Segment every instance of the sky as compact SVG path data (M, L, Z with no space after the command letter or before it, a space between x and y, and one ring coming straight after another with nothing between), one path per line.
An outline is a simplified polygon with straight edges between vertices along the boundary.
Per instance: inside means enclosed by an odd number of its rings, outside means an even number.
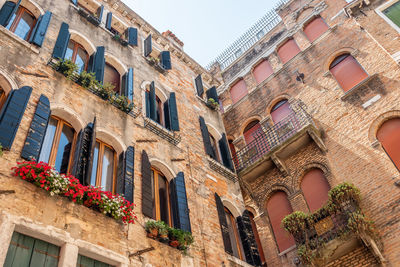
M191 57L203 66L205 66L213 60L226 48L238 38L265 14L274 7L278 0L202 0L198 1L192 0L121 0L133 10L161 33L167 30L171 30L180 40L184 42L184 51Z

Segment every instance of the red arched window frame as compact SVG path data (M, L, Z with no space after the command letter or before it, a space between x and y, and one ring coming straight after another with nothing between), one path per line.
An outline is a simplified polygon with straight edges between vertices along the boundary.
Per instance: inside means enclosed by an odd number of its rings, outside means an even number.
M0 113L2 108L2 107L5 102L7 98L6 94L3 88L0 86Z
M287 99L284 99L275 104L271 110L270 114L272 120L275 124L283 120L288 116L293 113L293 111L290 106L290 104Z
M376 135L378 140L381 144L386 153L391 160L400 172L400 118L394 118L389 120L388 120L382 124L378 130Z
M303 31L305 35L306 35L310 42L312 42L319 38L322 34L326 32L329 28L325 21L321 17L317 17L313 19L304 27Z
M78 71L79 73L87 70L89 60L89 56L87 52L83 46L73 40L70 40L68 46L67 50L66 57L70 57L70 60L78 65L80 68Z
M252 212L248 211L249 213L250 220L251 222L252 228L257 245L258 250L260 257L262 265L264 266L265 262L265 256L263 250L262 245L257 228L257 227L254 220L254 216Z
M250 122L245 128L243 132L243 134L246 144L250 144L255 138L255 133L261 129L261 126L258 120L253 120L255 121Z
M224 206L226 218L227 219L229 236L230 238L234 256L242 260L244 260L244 254L238 230L235 218L231 212L225 207Z
M302 191L310 211L313 212L321 208L327 202L329 198L328 193L330 189L330 186L322 170L317 168L315 168L308 171L304 176L301 182L301 189Z

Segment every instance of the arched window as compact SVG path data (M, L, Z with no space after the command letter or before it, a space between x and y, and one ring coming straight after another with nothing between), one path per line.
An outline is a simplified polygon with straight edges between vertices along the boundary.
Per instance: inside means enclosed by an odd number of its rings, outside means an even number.
M232 246L233 256L234 256L242 260L244 260L244 254L243 249L238 230L235 218L229 210L225 206L225 212L228 229L230 240Z
M275 104L271 110L271 113L270 113L272 120L275 124L283 120L288 116L293 113L292 108L291 110L290 104L287 99L284 99Z
M269 77L273 72L272 66L271 65L268 60L264 60L256 66L253 70L253 74L257 84L259 84Z
M303 193L308 206L311 212L313 212L321 208L328 200L328 193L330 189L330 186L322 170L317 168L315 168L308 171L304 176L301 182L301 189Z
M247 87L245 81L242 79L241 79L233 85L230 90L231 100L232 98L232 104L234 104L236 103L245 96L247 95Z
M84 48L83 46L72 40L70 40L66 51L65 58L70 60L76 64L77 64L78 68L78 73L80 73L87 70L88 63L89 59L89 56L87 52Z
M115 191L116 162L117 164L116 158L116 154L113 148L100 140L96 140L94 151L92 156L93 160L92 170L90 183L94 186L101 186L103 190L113 192Z
M335 58L330 65L329 69L332 74L345 93L354 87L368 77L368 75L366 72L352 55L348 54L344 54Z
M121 78L119 73L116 68L115 68L111 65L107 63L105 64L104 75L104 81L103 79L104 84L107 83L111 84L115 87L114 88L113 90L117 93L120 94L120 82Z
M287 196L285 192L281 191L276 191L271 197L268 201L267 206L267 210L273 233L280 253L292 247L295 243L294 238L283 228L281 223L284 217L292 213L293 211Z
M400 118L395 118L387 121L382 124L377 132L377 138L381 144L387 154L399 171L400 169Z
M161 172L154 168L151 168L152 177L151 175L153 191L152 193L153 205L153 218L156 220L160 220L164 221L167 225L172 225L171 211L169 198L170 194L169 184L165 176Z
M34 15L28 10L24 7L23 6L19 6L18 10L14 13L6 27L9 30L14 33L21 38L25 40L29 40L29 38L36 23L36 19Z
M280 58L282 63L284 64L290 60L297 55L300 51L300 49L294 39L289 39L289 40L285 42L282 46L280 46L277 52L279 57Z
M255 120L251 122L244 128L243 134L246 144L250 144L255 138L256 137L256 133L261 130L261 126L258 120Z
M328 25L325 22L321 17L317 17L312 20L304 27L303 31L311 43L312 42L314 41L329 29Z
M253 232L257 245L258 250L260 257L260 261L261 259L262 266L264 266L266 261L265 262L265 257L262 246L261 242L256 225L254 219L254 214L249 211L248 211L252 228Z
M57 171L61 173L66 173L70 172L72 160L73 152L73 148L75 147L76 137L76 133L72 126L66 122L56 117L52 116L49 121L39 157L39 161L42 161L54 166Z

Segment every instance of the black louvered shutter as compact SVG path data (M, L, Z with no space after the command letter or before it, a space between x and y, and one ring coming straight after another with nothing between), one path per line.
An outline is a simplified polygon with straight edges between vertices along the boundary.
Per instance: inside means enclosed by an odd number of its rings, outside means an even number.
M215 154L211 144L211 142L208 129L205 122L204 118L200 116L199 118L200 126L201 131L206 154L208 154L210 157L215 158Z
M108 12L106 18L106 23L105 25L106 29L107 29L111 31L112 19L112 12Z
M144 41L144 56L146 57L150 55L152 51L152 35L149 35Z
M169 110L169 106L168 102L170 101L166 101L165 103L164 101L164 111L165 127L166 129L171 130L170 115Z
M217 210L219 219L222 236L225 250L228 253L232 255L233 253L231 241L230 239L228 225L224 208L224 206L218 194L216 193L215 192L215 197Z
M86 178L89 172L89 164L91 148L91 142L93 134L93 123L89 123L78 135L73 160L73 164L71 174L79 180L81 184L85 184L87 180Z
M127 73L123 75L123 81L124 95L132 102L133 102L134 90L133 86L134 80L133 74L134 76L133 68L129 68Z
M10 150L12 145L15 138L16 133L19 127L22 117L24 113L32 91L32 87L25 86L17 90L13 90L10 94L4 106L0 115L0 144L2 145L3 149Z
M97 166L93 166L94 150L94 149L96 145L96 116L91 126L92 128L90 139L88 161L87 171L86 175L83 176L84 185L89 185L90 183L92 172L96 170L94 169L98 167Z
M100 22L101 23L104 10L104 6L102 5L97 9L96 15L97 17L98 23L100 26Z
M211 88L206 91L207 100L211 98L217 103L219 103L219 100L216 88L215 86Z
M52 15L52 13L46 10L45 14L40 16L31 34L31 36L29 42L41 47L45 38L47 31Z
M103 46L99 46L98 48L97 46L96 52L93 59L93 63L92 70L95 74L96 80L97 80L102 83L104 78L105 60L105 47Z
M39 99L34 116L31 123L25 143L21 153L21 157L27 160L36 159L38 161L41 150L42 145L46 132L47 127L51 112L49 99L44 95L42 94Z
M126 200L133 203L134 190L134 148L130 145L125 152L121 153L119 157L118 168L116 191L119 194L123 194Z
M180 229L191 232L191 229L189 211L187 197L184 175L184 172L179 172L176 177L170 183L171 193L171 203L173 214L173 222L175 228Z
M195 83L198 96L202 97L203 96L204 90L201 74L199 74L195 79Z
M146 107L145 105L146 111L146 117L151 118L150 115L150 94L147 90L145 93L145 103Z
M157 121L157 103L156 98L155 87L154 80L150 85L149 99L150 117L152 120Z
M226 167L233 171L234 169L230 152L227 140L225 134L223 134L221 139L220 139L218 143L219 143L220 152L221 152L222 161L225 167Z
M252 265L257 266L261 266L261 261L257 245L253 231L249 215L247 209L243 214L243 216L238 216L236 220L237 220L237 222L238 228L242 243L243 249L245 254L246 262Z
M141 170L142 174L142 213L146 216L154 219L156 218L153 218L153 200L152 198L153 194L152 187L151 166L147 153L143 149L142 154Z
M169 51L162 51L160 57L161 55L161 65L165 70L169 70L173 67L171 65L171 61L170 52Z
M65 55L68 45L70 37L69 29L69 25L68 24L63 22L61 25L59 32L54 48L52 56L54 58L58 58L63 59Z
M138 30L136 28L130 27L127 30L127 36L128 44L133 46L137 46L138 44Z
M177 107L176 101L176 97L174 92L170 92L170 97L168 101L169 103L169 112L170 116L169 116L171 128L172 131L178 131L180 130L179 123Z
M19 0L17 3L9 1L6 1L2 7L0 11L0 25L6 27L10 21L13 15L17 10L21 2L21 0Z

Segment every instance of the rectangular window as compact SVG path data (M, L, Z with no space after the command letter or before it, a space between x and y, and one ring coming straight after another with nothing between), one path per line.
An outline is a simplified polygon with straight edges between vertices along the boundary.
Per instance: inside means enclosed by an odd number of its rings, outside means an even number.
M96 260L79 254L78 256L77 265L75 266L80 267L111 267L113 266Z
M388 18L396 25L399 27L400 27L400 1L395 3L389 7L383 10L382 13Z
M231 87L230 92L232 101L232 105L236 103L245 96L247 95L247 87L245 81L242 79L235 84Z
M325 22L321 17L318 17L314 19L305 26L303 30L305 34L311 43L317 39L330 28L328 26Z
M290 60L297 55L300 51L300 49L294 39L290 39L282 45L278 50L278 55L282 62L284 64Z

